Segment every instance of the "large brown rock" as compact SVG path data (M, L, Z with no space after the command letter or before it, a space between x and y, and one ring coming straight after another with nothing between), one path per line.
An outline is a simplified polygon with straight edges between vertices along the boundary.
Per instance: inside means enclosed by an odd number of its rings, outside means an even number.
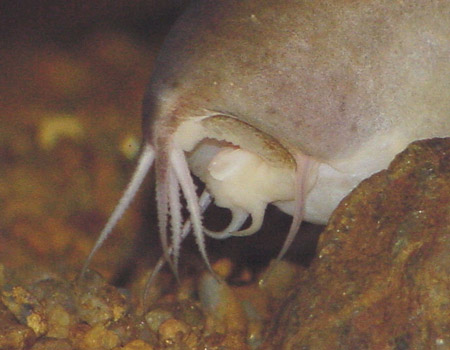
M341 204L334 213L320 240L317 259L298 281L298 287L272 324L272 330L264 349L450 349L450 138L415 142L392 162L388 170L380 172L362 183Z

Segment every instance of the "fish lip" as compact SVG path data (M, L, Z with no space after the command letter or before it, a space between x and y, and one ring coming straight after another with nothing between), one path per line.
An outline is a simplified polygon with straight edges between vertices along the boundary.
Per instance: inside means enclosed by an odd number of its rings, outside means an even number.
M222 141L224 141L256 154L272 165L278 167L282 167L295 168L295 161L290 151L278 140L274 137L266 133L230 114L218 113L201 119L200 124L205 130L206 137Z

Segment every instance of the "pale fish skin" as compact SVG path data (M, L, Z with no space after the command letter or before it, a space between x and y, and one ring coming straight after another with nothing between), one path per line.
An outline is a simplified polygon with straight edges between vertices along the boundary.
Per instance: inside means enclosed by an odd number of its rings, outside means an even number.
M324 224L342 199L362 180L387 167L393 158L414 140L450 136L450 0L357 0L353 1L337 0L205 0L195 2L178 20L169 34L158 57L144 101L143 114L143 146L136 171L124 195L100 236L86 264L108 235L131 201L150 168L155 164L159 229L166 260L176 270L181 242L191 228L205 263L210 268L204 240L205 234L218 238L247 235L259 230L267 204L274 204L294 218L278 258L283 256L296 234L302 220ZM211 201L232 211L233 217L228 227L220 232L211 232L202 225L202 212ZM204 193L198 198L191 171L207 185ZM186 199L190 217L182 221L180 194ZM248 215L253 219L250 227L241 229Z

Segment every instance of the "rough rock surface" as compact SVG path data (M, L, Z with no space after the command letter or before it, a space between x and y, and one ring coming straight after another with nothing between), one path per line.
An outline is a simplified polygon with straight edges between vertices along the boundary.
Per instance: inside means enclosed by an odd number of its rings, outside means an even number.
M272 330L264 349L450 349L450 138L415 142L392 162L388 170L379 173L364 182L343 201L332 217L319 242L318 257L298 281L297 288L272 323Z

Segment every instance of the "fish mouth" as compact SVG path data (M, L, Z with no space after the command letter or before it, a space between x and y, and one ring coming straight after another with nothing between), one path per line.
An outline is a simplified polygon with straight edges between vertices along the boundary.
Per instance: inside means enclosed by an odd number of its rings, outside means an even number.
M170 264L176 275L180 248L182 241L191 230L195 238L200 252L208 268L212 272L205 246L205 235L220 239L236 236L251 235L260 229L263 221L267 204L274 204L291 215L293 219L285 241L278 256L278 260L284 255L298 232L303 216L304 199L308 190L307 181L312 163L310 158L300 153L290 152L274 138L249 125L231 116L219 114L200 117L186 118L180 123L166 147L156 149L156 196L160 237L166 261ZM204 227L202 214L213 199L217 206L229 209L232 215L232 219L226 228L219 232L211 231ZM204 182L206 188L199 198L191 173ZM182 196L190 216L184 221L182 213ZM251 223L249 227L242 229L250 215ZM171 244L169 245L169 231L171 235Z
M215 115L209 117L187 121L179 130L175 137L182 144L187 144L181 139L188 136L192 141L192 135L197 135L195 141L186 150L186 156L190 171L204 183L207 191L213 196L215 205L231 210L231 220L227 227L219 232L204 229L206 234L215 238L226 238L232 236L246 236L257 232L261 227L267 205L271 203L275 204L295 201L294 189L296 165L294 158L277 140L248 124L230 116L222 115ZM249 216L252 222L248 228L242 229Z

